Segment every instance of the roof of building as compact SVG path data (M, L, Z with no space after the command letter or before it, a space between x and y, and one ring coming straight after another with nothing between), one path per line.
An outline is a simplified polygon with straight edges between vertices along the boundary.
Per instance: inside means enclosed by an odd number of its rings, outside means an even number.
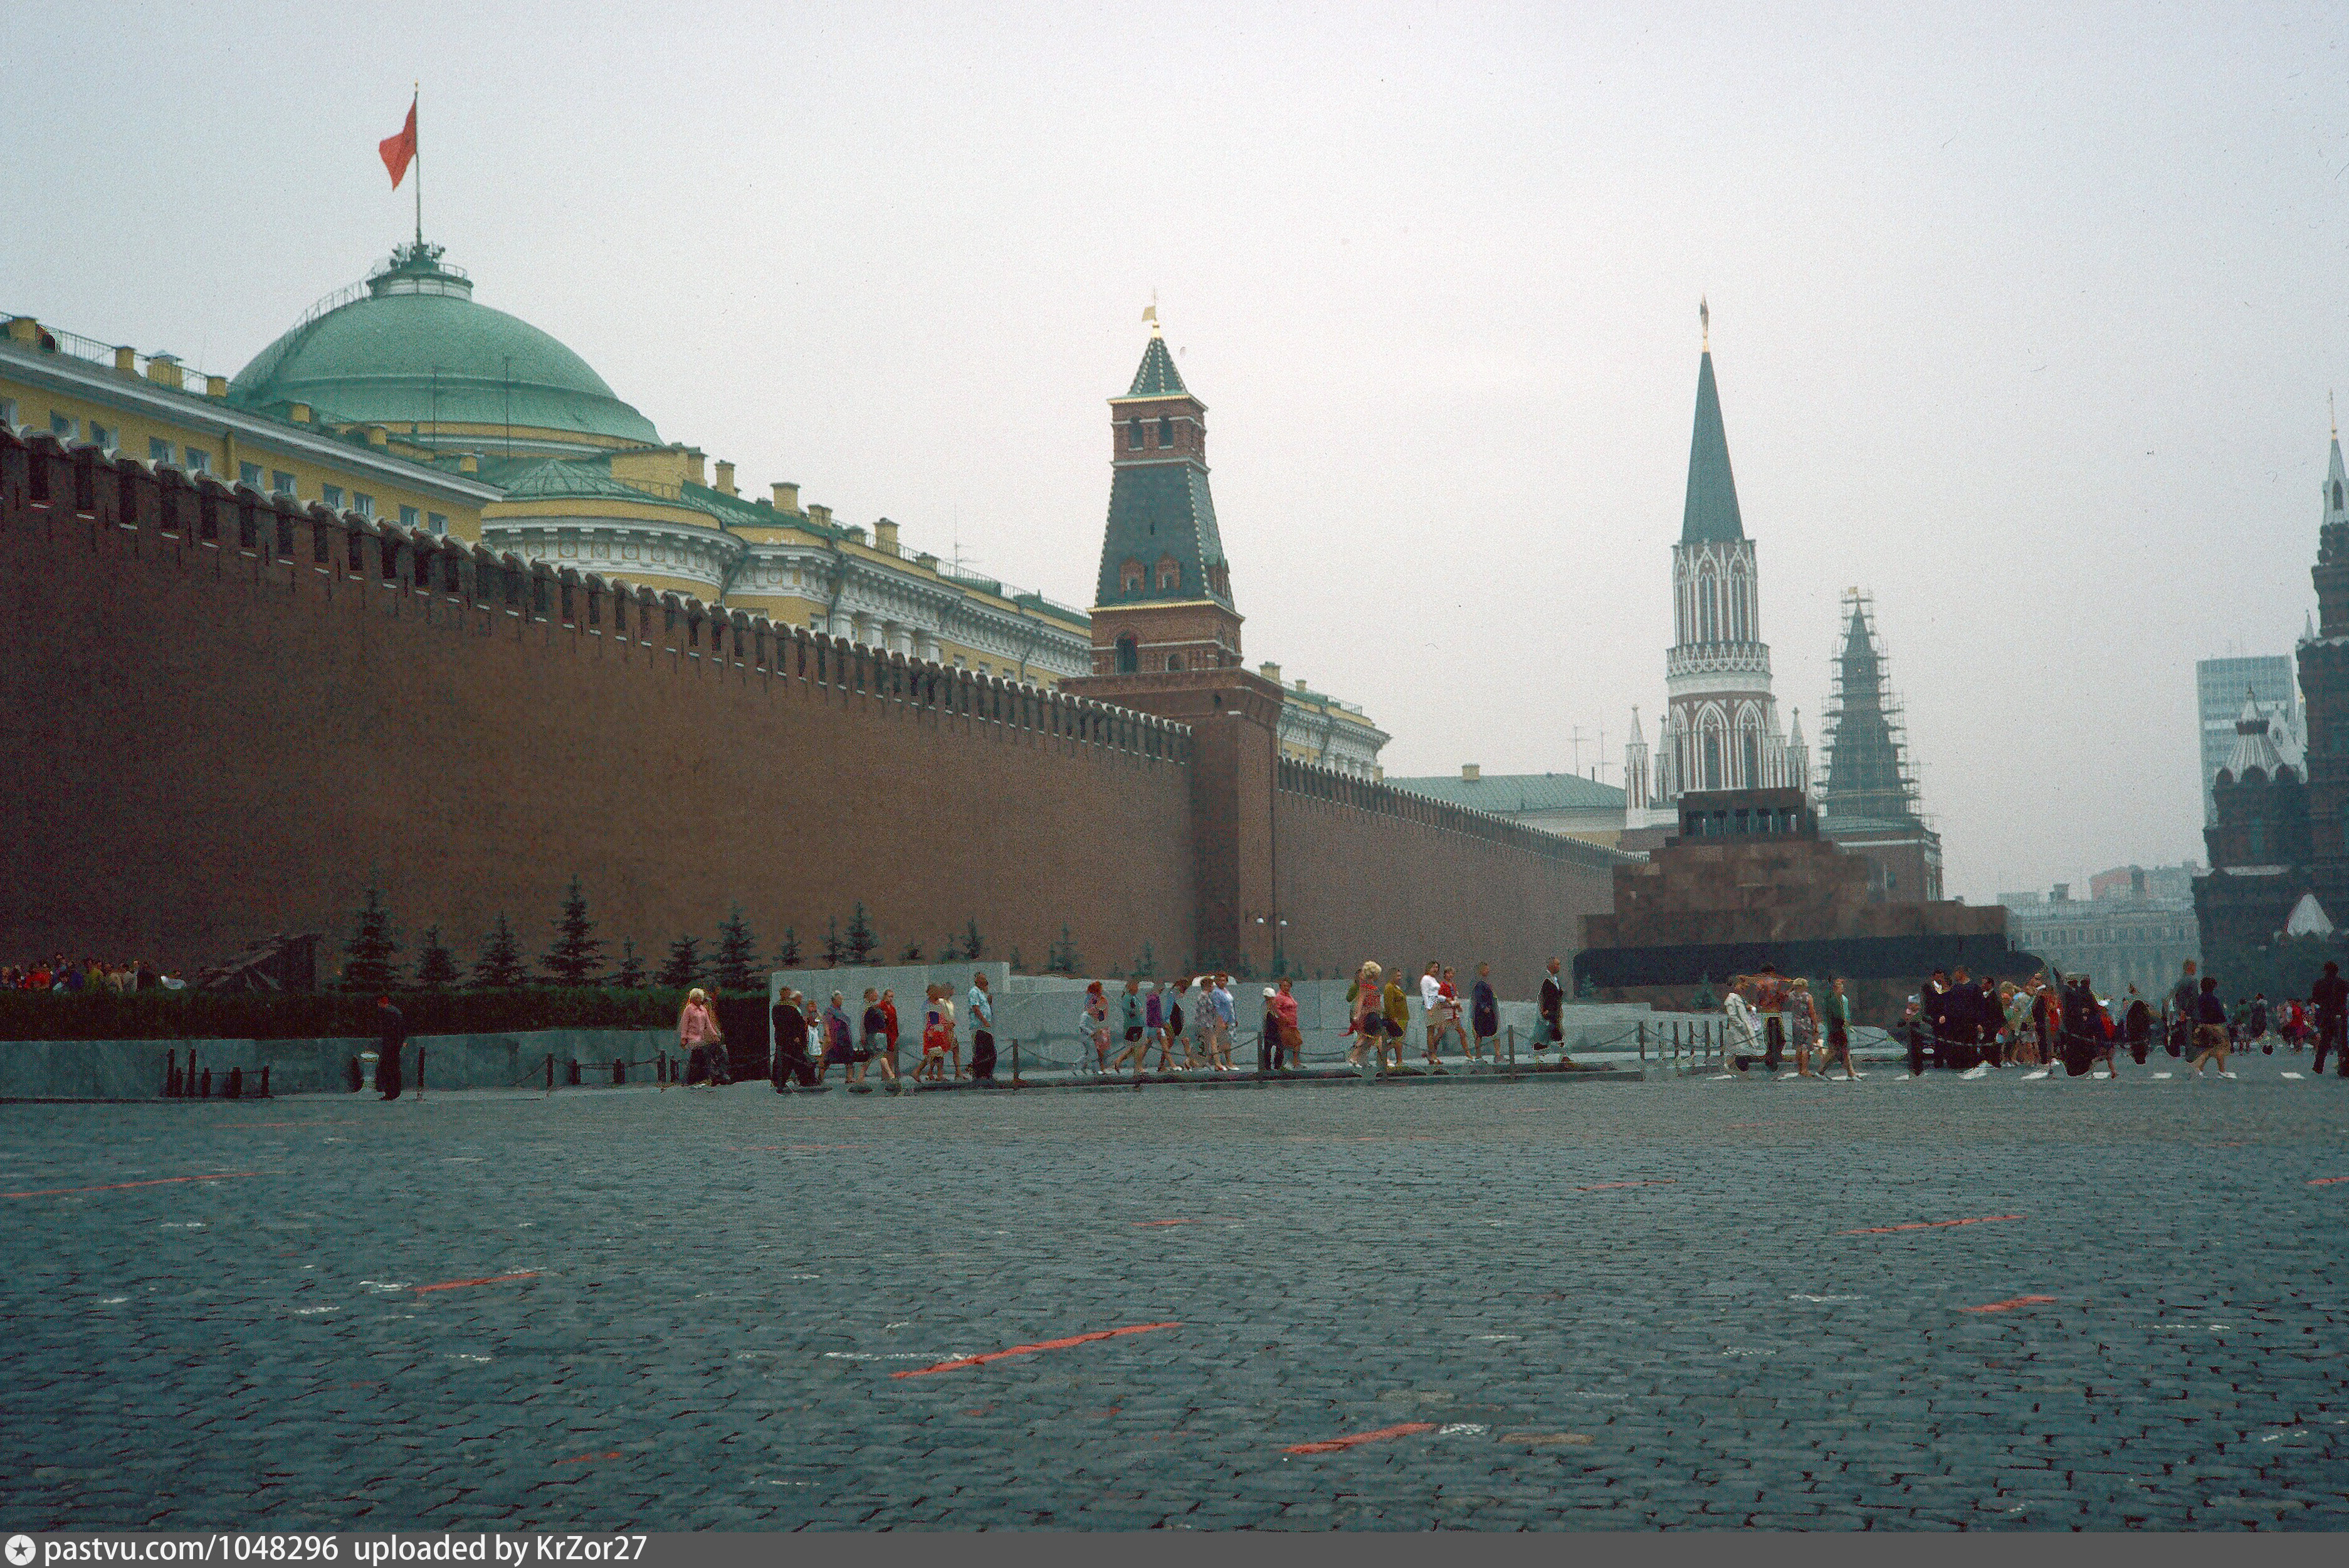
M2255 768L2270 780L2287 764L2271 734L2270 719L2261 711L2256 697L2247 690L2243 707L2235 727L2239 737L2224 768L2239 782Z
M1226 564L1207 472L1202 464L1187 460L1117 466L1114 470L1095 599L1096 605L1211 600L1230 605L1227 581L1208 570ZM1179 577L1168 587L1159 587L1158 563L1170 556L1179 568ZM1128 590L1121 568L1130 559L1142 566L1140 587Z
M1553 811L1621 811L1626 799L1623 790L1573 774L1485 774L1474 780L1454 775L1425 777L1388 777L1384 782L1398 789L1499 816Z
M1710 349L1702 354L1685 500L1682 543L1730 542L1744 538Z
M577 355L548 334L510 315L472 302L470 277L440 263L438 246L405 245L367 281L366 295L306 318L272 343L232 380L228 399L238 406L261 409L301 401L336 420L414 429L427 441L434 425L513 426L655 444L659 438L650 421L615 396L608 385Z
M593 498L622 500L636 503L665 499L613 479L605 468L590 462L551 460L533 466L504 484L507 499L566 498ZM689 498L671 503L706 511Z
M1146 347L1144 354L1126 396L1132 398L1171 396L1189 396L1187 389L1162 337L1154 333Z

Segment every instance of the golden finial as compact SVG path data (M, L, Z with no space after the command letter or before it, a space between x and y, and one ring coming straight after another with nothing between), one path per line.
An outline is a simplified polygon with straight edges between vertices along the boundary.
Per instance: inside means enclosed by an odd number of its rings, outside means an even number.
M2331 421L2333 437L2337 440L2338 434L2337 410L2334 404L2334 394L2329 388L2328 392L2328 411Z
M1143 311L1143 320L1150 324L1154 337L1159 337L1161 333L1157 306L1157 292L1154 287L1151 304Z
M1700 317L1702 342L1702 350L1709 353L1709 306L1704 296L1701 296L1700 304Z

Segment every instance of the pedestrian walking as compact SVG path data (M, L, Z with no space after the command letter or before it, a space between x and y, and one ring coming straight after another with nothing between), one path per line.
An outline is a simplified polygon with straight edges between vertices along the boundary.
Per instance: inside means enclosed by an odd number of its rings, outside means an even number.
M989 981L984 971L977 971L966 999L972 1033L971 1077L975 1083L994 1084L998 1055L993 1031L993 1007Z
M867 987L864 992L861 1024L861 1034L848 1082L860 1085L864 1083L872 1063L876 1059L880 1061L885 1081L894 1085L895 1077L888 1040L888 1021L878 988Z
M946 999L948 988L941 983L934 982L926 986L923 1026L923 1060L920 1077L928 1081L943 1081L952 1044L951 1005Z
M398 1100L402 1091L401 1054L406 1040L405 1017L388 996L378 996L376 1012L378 1060L376 1080L381 1101Z
M2334 1056L2338 1075L2349 1078L2349 981L2341 977L2337 961L2326 961L2321 977L2311 985L2310 999L2317 1010L2317 1042L2313 1062L2313 1075L2321 1079L2328 1050Z
M2180 978L2172 989L2167 1006L2167 1050L2173 1058L2185 1056L2199 1024L2199 995L2197 963L2191 959L2183 961Z
M1092 1068L1098 1075L1108 1070L1108 1057L1112 1031L1109 1003L1102 981L1094 981L1088 984L1079 1024L1081 1043L1090 1044L1092 1054Z
M806 1086L816 1082L815 1069L808 1057L810 1024L804 1010L805 999L797 992L785 988L771 1011L771 1024L775 1044L771 1073L774 1089L779 1093L792 1085Z
M1383 1021L1381 1043L1381 1070L1400 1071L1410 1023L1410 999L1402 980L1407 971L1400 960L1386 973L1386 981L1381 992Z
M1275 1003L1277 993L1274 988L1267 987L1263 991L1263 1009L1260 1023L1257 1072L1261 1075L1278 1070L1280 1064L1280 1023Z
M1563 1042L1562 1015L1565 995L1560 960L1554 956L1547 961L1546 972L1539 987L1538 1011L1540 1022L1533 1043L1537 1052Z
M2148 1058L2152 1028L2152 1018L2150 1007L2134 983L2128 989L2122 1028L2130 1055L2136 1064L2143 1066Z
M819 1083L827 1080L830 1069L836 1064L843 1068L844 1079L852 1077L854 1064L854 1032L843 992L834 992L823 1017L824 1049L818 1075Z
M1288 1054L1291 1069L1301 1070L1302 1036L1298 1004L1290 978L1285 977L1278 981L1272 1003L1278 1022L1278 1034L1281 1048Z
M689 991L680 1013L678 1029L680 1050L687 1059L687 1086L698 1085L714 1088L721 1082L719 1060L723 1048L721 1031L706 991L697 987Z
M884 988L880 1001L886 1047L882 1056L886 1078L894 1083L900 1079L899 1055L901 1026L892 988Z
M1210 1055L1224 1072L1236 1072L1237 1068L1232 1059L1232 1041L1236 1024L1236 1005L1227 971L1217 971L1206 998L1212 1016L1209 1037Z
M2234 1076L2227 1066L2230 1046L2227 1008L2218 994L2217 978L2206 976L2201 979L2196 1004L2194 1043L2198 1053L2191 1061L2191 1079L2199 1082L2205 1064L2213 1056L2217 1056L2219 1076L2230 1079Z
M1348 989L1349 1018L1346 1033L1355 1038L1347 1054L1348 1064L1360 1068L1368 1054L1374 1070L1383 1065L1384 1016L1382 971L1375 961L1364 961Z
M1493 1059L1497 1061L1498 1049L1492 1044L1500 1031L1497 997L1490 981L1491 964L1487 961L1479 961L1472 991L1470 1012L1472 1036L1470 1054L1472 1060L1485 1060L1489 1050Z
M1840 1062L1847 1080L1856 1080L1860 1076L1855 1070L1850 1051L1851 1002L1847 992L1845 977L1836 976L1830 980L1830 992L1825 1002L1826 1020L1826 1044L1821 1061L1821 1075L1825 1076L1829 1066Z

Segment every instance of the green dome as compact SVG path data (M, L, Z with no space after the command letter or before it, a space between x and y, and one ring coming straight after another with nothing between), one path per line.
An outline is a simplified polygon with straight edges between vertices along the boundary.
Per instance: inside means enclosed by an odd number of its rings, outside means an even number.
M310 404L323 420L382 424L432 444L435 424L542 429L656 445L659 439L653 424L622 400L584 360L549 335L511 315L473 303L471 280L460 270L440 265L440 246L401 246L389 265L368 278L363 296L315 312L262 352L233 379L228 399L238 406L265 410L295 402ZM460 444L479 445L477 434Z

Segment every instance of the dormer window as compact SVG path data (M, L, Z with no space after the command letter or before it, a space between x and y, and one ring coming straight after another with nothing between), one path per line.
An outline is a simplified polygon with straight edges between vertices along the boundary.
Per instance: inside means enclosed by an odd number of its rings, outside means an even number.
M1180 588L1182 582L1181 566L1171 556L1164 556L1156 565L1156 587L1161 592L1172 591Z
M1161 448L1171 448L1174 443L1174 422L1171 418L1162 417L1158 422L1158 443Z
M1120 566L1121 591L1126 593L1140 593L1144 586L1144 568L1138 560L1128 559Z

